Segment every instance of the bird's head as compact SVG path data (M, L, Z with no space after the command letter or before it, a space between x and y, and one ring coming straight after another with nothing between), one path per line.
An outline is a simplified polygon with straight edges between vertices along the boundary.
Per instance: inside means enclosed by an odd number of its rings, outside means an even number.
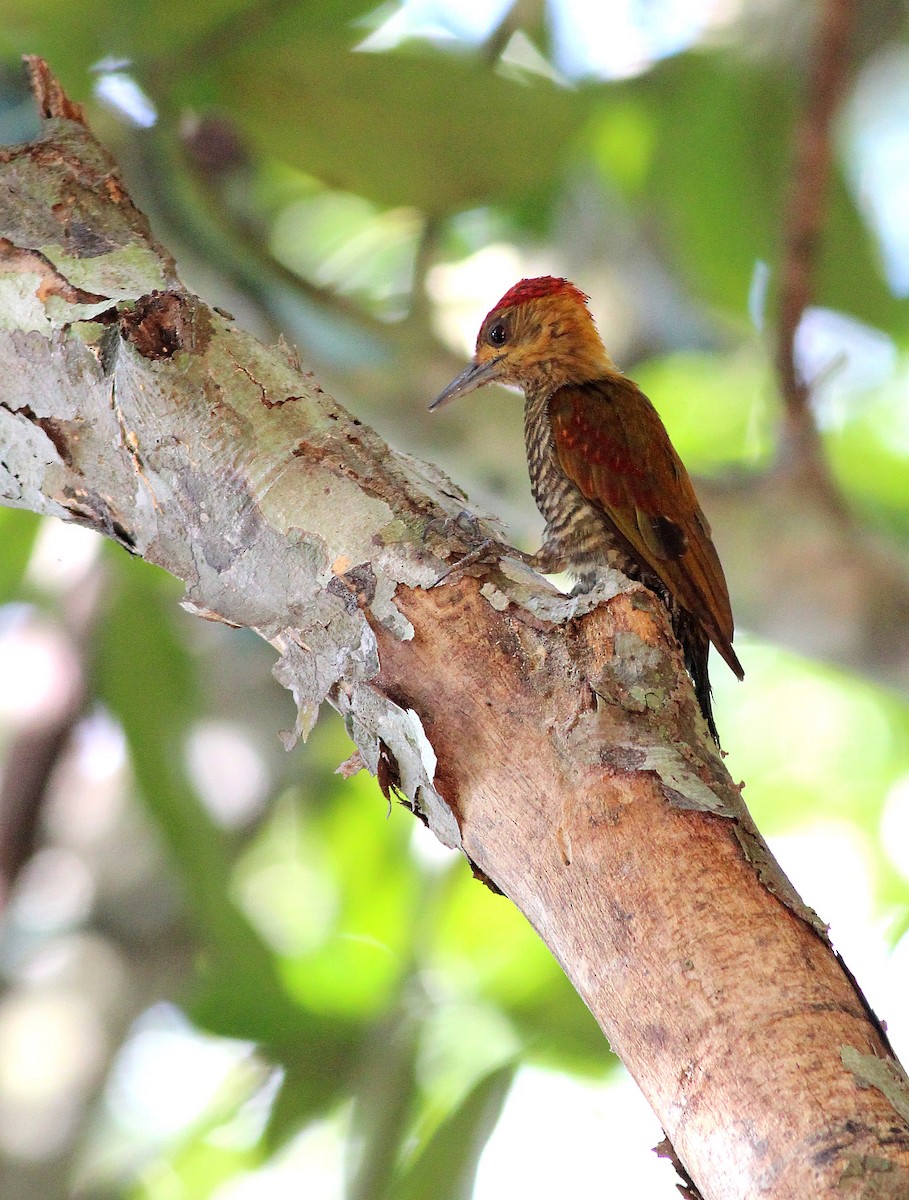
M433 409L493 381L522 387L526 392L545 388L550 392L567 383L583 383L615 372L615 367L605 350L587 306L588 297L567 280L550 276L522 280L508 291L486 316L481 326L473 359L429 407Z

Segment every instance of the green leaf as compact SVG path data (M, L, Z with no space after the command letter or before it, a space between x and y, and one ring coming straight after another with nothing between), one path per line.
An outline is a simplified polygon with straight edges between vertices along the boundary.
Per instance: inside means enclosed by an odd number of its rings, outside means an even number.
M295 1043L280 1047L278 1055L286 1073L272 1107L263 1137L266 1148L270 1152L278 1149L310 1121L327 1113L351 1089L351 1075L357 1064L362 1032L347 1024L301 1013L294 1035Z
M289 1040L301 1016L281 987L272 957L229 896L230 858L224 836L207 814L185 775L183 738L197 712L196 686L189 659L174 628L175 602L180 585L162 571L117 552L109 557L118 565L107 614L95 642L93 670L96 694L120 721L127 739L133 773L181 881L191 916L206 945L199 963L200 974L215 985L208 1005L199 1005L210 1027L225 1035L271 1042Z
M10 508L0 508L0 593L0 605L9 602L20 588L39 527L41 518L32 513Z
M171 99L179 107L229 106L259 152L285 161L339 189L354 192L383 205L412 205L429 214L442 214L500 198L533 195L550 187L553 176L568 160L574 137L590 110L594 89L563 90L539 78L523 86L503 79L475 57L445 54L427 49L422 53L356 53L339 36L298 31L284 23L271 26L256 43L241 43L211 61L201 60L194 72L181 79Z
M394 1200L471 1200L477 1165L483 1149L498 1120L515 1073L515 1065L507 1065L489 1073L475 1085L455 1110L439 1125L426 1144L407 1168L402 1171L388 1196Z
M695 294L744 315L749 285L756 260L775 261L780 238L779 216L788 162L780 146L787 146L795 101L792 79L758 63L697 50L662 63L646 77L629 85L630 89L648 100L658 139L652 150L644 200L661 221L663 236L687 284Z
M196 963L195 992L187 1009L195 1022L217 1035L255 1041L286 1070L285 1079L271 1115L269 1138L272 1143L295 1133L306 1121L330 1108L349 1084L350 1067L363 1035L362 1025L342 1017L314 1012L294 1000L286 990L275 958L236 904L232 893L233 861L228 842L201 805L183 770L183 741L187 728L199 716L200 700L192 665L176 629L178 583L161 571L114 551L115 579L109 609L95 645L94 671L98 696L119 719L126 733L134 775L179 877L201 944Z
M647 76L623 86L650 105L652 126L660 135L650 154L650 168L641 198L661 223L663 240L691 292L744 317L749 286L757 261L779 263L799 98L794 75L769 61L723 52L696 50L663 62ZM834 174L825 203L825 218L815 302L853 314L863 321L895 333L905 331L906 302L894 298L883 276L879 253L838 172Z
M288 6L287 0L195 0L191 6L180 0L158 0L153 4L124 0L28 0L0 0L0 44L10 58L26 52L44 56L65 86L73 88L73 98L83 100L87 91L86 75L98 61L124 59L138 61L154 57L166 58L186 70L195 53L217 53L218 44L240 39L252 40ZM309 27L342 29L346 22L375 6L367 0L324 0L318 5L293 6L303 10L298 19Z

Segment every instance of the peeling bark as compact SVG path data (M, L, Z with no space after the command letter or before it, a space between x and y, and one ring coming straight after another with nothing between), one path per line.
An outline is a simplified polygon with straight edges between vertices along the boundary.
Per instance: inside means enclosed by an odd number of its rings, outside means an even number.
M881 1027L828 943L824 928L780 872L707 735L662 607L648 591L616 574L590 596L567 598L506 556L495 569L475 567L432 588L440 573L492 529L459 521L466 497L437 471L394 451L337 405L280 347L265 347L184 289L108 159L45 70L33 63L45 122L36 142L0 152L0 234L13 249L0 263L0 492L3 502L87 524L184 580L186 607L206 617L254 629L278 650L277 676L297 700L296 735L305 737L324 698L342 713L363 763L406 797L445 844L455 846L523 911L554 953L655 1109L683 1166L704 1199L906 1196L909 1174L906 1082Z

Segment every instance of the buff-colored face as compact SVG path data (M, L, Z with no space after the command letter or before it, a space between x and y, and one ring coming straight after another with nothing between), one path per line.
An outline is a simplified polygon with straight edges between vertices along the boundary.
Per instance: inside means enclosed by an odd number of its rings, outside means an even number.
M553 289L547 294L532 294L532 285L542 285L545 280L524 280L486 316L481 326L473 359L429 407L434 409L493 381L519 386L526 391L545 386L552 390L564 384L592 379L615 370L600 339L582 293L561 279L550 282L565 286ZM522 285L530 298L506 304L514 293L520 294Z

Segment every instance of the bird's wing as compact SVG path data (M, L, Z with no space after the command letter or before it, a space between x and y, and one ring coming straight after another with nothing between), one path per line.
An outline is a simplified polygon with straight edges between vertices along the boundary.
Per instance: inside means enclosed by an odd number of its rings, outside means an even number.
M583 385L565 385L556 391L550 401L550 415L558 463L587 499L600 506L634 551L660 578L682 606L696 617L733 671L741 678L744 672L732 648L733 620L724 574L712 541L710 527L700 507L687 472L651 402L631 380L619 375Z

